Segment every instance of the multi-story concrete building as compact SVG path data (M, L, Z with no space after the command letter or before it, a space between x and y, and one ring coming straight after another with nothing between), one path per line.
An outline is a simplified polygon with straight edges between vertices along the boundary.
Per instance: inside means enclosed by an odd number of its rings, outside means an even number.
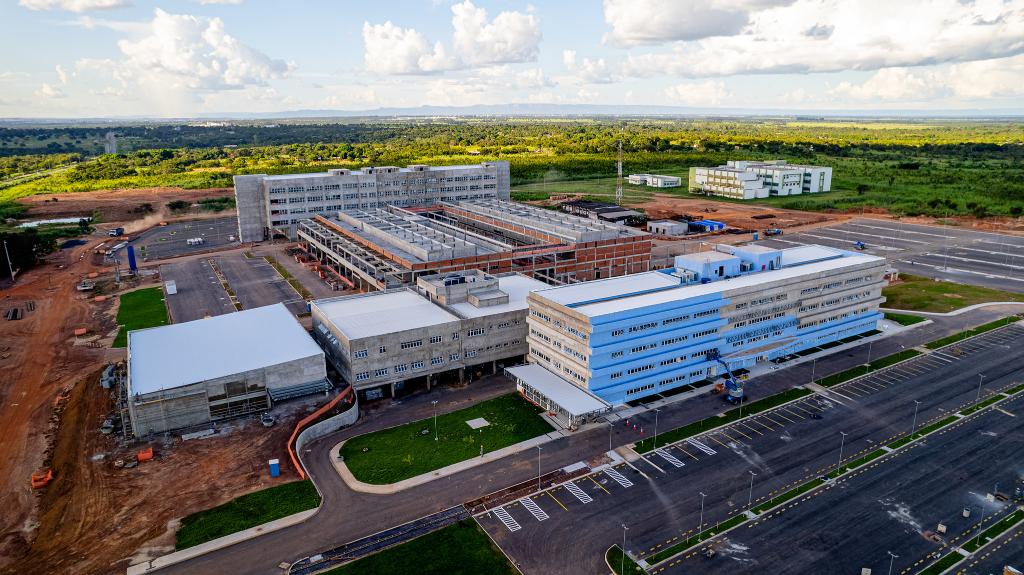
M325 350L327 358L345 380L351 383L364 399L394 397L397 393L448 381L460 381L487 373L493 373L505 363L521 363L527 351L526 334L527 294L549 285L518 274L493 275L477 270L419 277L415 288L403 288L315 301L311 305L314 336Z
M388 206L414 206L456 201L492 198L508 200L510 196L509 165L506 160L478 164L445 166L411 165L405 168L390 166L364 168L359 170L333 169L320 173L273 175L260 174L235 176L234 181L237 208L239 216L239 237L241 242L262 241L272 233L283 233L292 239L298 222L316 216L345 210L372 209Z
M720 246L721 250L678 256L672 269L539 290L529 295L529 359L559 377L567 385L575 385L613 405L720 376L728 369L735 370L873 330L881 316L878 310L887 265L883 258L817 246L778 250L757 246Z
M211 422L268 409L272 402L329 389L324 353L282 303L189 322L133 331L128 333L128 372L123 419L137 437L173 430L206 425Z
M320 265L320 270L360 289L377 290L413 285L419 276L475 269L494 274L513 272L523 273L554 284L647 271L650 263L650 235L624 226L500 200L476 200L414 208L392 207L340 212L332 219L320 216L301 222L297 234L300 246Z
M728 161L726 165L714 167L694 167L690 169L689 187L691 192L701 193L739 199L755 199L773 196L783 196L830 191L832 172L830 167L789 164L783 160L769 161Z

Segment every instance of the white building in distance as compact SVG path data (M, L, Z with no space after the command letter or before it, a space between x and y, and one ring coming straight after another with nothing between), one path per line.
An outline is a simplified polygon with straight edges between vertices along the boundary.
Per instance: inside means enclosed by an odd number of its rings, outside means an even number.
M510 199L509 164L506 160L469 165L435 166L424 165L368 167L359 170L333 169L320 173L273 175L260 174L234 176L234 184L239 223L239 241L244 242L262 241L274 232L284 233L294 239L297 224L316 215L326 215L345 210L370 209L392 206L402 207L484 199Z
M678 187L683 183L680 177L674 176L651 174L630 174L627 179L628 183L634 185L646 185L649 187L663 188Z
M805 193L817 193L830 191L831 187L832 171L830 167L790 164L783 160L769 161L728 161L726 165L714 167L694 167L690 169L689 188L691 192L745 200L766 198L770 196L787 196Z

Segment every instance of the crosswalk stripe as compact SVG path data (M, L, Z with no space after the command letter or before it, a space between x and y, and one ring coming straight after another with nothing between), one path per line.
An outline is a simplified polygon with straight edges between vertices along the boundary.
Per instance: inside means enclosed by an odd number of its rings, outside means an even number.
M605 469L606 474L618 483L623 487L630 487L634 485L631 481L616 470L612 468Z
M580 501L585 504L586 504L594 500L589 496L589 495L571 481L564 484L564 487Z
M686 441L691 445L701 451L709 455L713 455L717 453L715 450L703 443L695 439L687 439Z
M682 468L685 464L677 458L666 452L660 449L655 452L665 460L677 468Z
M512 532L518 531L522 528L511 515L502 507L498 507L493 510L495 514L504 525Z
M543 521L549 518L549 515L534 501L528 497L527 497L520 500L524 507L539 521Z

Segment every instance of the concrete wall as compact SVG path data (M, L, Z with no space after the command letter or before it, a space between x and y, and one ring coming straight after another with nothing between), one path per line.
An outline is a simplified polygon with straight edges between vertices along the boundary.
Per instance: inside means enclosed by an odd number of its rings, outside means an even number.
M265 174L233 176L239 227L239 241L244 242L256 242L265 240L265 231L268 226L266 214L265 198L261 184Z
M301 451L304 446L315 440L353 424L358 420L359 414L358 401L354 401L348 410L325 420L319 422L303 430L296 439L296 451Z

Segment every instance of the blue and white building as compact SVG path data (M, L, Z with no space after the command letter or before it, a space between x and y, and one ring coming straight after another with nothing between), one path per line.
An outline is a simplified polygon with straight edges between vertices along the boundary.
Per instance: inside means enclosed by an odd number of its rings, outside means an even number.
M873 330L883 315L878 311L887 265L883 258L819 246L804 246L781 250L758 246L719 246L716 250L676 257L674 268L539 290L528 295L529 360L565 381L612 405L698 382L735 370ZM520 388L531 386L529 381L519 381Z

